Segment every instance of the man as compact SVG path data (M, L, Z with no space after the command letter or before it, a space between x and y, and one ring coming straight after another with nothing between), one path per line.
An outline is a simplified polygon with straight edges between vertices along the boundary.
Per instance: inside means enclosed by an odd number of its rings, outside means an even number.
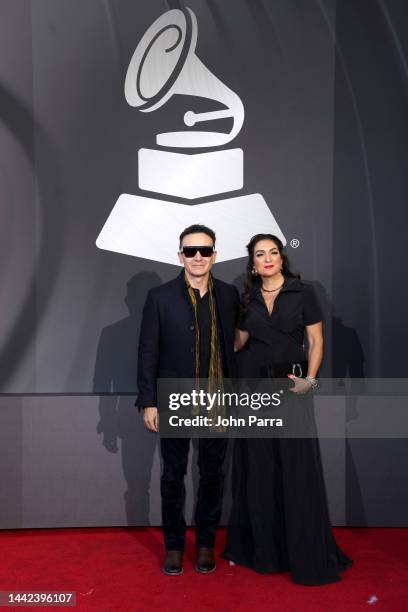
M139 344L138 373L139 396L136 403L144 412L144 423L151 432L158 432L157 378L207 378L217 384L222 378L234 376L234 335L239 303L239 294L235 287L212 277L211 270L216 258L214 231L202 225L192 225L184 230L180 236L178 257L184 268L177 278L149 291L143 312ZM187 468L190 438L177 439L161 438L161 449L163 468L161 480L162 516L166 554L162 571L169 575L182 574L186 525L184 517L185 484L184 479ZM204 574L215 570L214 550L215 533L221 514L223 483L223 469L227 440L220 438L199 438L199 457L198 461L200 477L195 515L197 556L196 569Z

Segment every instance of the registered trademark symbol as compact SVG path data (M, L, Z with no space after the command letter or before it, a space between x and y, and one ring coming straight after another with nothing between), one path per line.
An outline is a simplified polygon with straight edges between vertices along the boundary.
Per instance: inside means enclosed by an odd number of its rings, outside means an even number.
M298 248L300 244L300 241L298 239L294 238L290 241L290 242L291 247L294 248Z

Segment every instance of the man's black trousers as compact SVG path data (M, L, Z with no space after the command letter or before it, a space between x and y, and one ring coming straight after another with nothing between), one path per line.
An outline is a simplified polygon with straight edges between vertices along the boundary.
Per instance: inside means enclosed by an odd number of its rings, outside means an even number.
M200 438L198 442L199 485L195 515L196 533L196 547L214 547L216 530L221 516L224 474L223 467L228 441L224 438ZM190 438L175 439L171 438L161 438L161 451L163 463L161 482L162 516L165 546L167 550L184 550L186 526L184 515L185 491L184 479L187 469Z

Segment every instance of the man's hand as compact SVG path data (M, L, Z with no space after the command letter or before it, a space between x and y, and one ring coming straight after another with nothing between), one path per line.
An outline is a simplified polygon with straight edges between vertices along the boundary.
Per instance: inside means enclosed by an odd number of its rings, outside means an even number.
M150 431L154 432L158 432L158 411L157 407L145 407L144 410L144 417L143 417L146 428Z

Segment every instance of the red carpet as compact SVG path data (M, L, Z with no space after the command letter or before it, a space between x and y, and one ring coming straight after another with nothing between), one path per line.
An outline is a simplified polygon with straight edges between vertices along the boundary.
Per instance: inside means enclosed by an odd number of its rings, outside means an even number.
M82 529L1 531L0 590L71 590L77 593L77 609L107 611L187 610L197 612L204 610L231 611L250 611L276 610L280 612L371 610L406 612L408 608L408 529L338 528L335 533L338 543L354 560L354 567L346 571L341 582L323 587L302 587L292 583L288 574L261 575L219 559L217 571L207 576L198 574L193 568L194 545L193 532L189 531L184 574L178 577L167 577L161 573L162 548L161 531L155 528L90 528ZM220 529L218 549L222 548L226 531ZM41 609L60 609L55 606Z

